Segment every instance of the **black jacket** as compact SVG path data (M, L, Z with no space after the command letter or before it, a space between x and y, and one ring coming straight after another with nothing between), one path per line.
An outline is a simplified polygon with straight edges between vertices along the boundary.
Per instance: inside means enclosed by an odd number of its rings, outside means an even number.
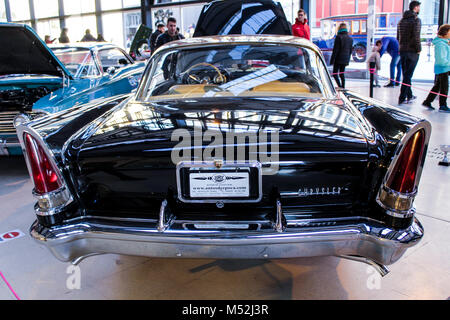
M157 37L156 43L155 46L155 50L161 46L169 42L179 40L184 39L184 36L178 33L174 36L172 37L168 34L168 30Z
M152 53L153 53L156 47L156 41L159 35L163 33L158 30L156 30L156 31L152 33L150 37L149 44L151 52Z
M332 54L330 64L335 65L333 64L340 65L348 65L351 57L353 46L353 39L347 34L349 33L344 31L337 34L335 41Z
M421 22L420 18L418 18L416 13L410 10L404 12L402 19L399 22L397 28L397 38L399 42L400 48L400 52L411 52L418 53L422 50L421 45L420 35L421 31Z
M93 36L90 34L85 34L81 40L81 42L93 42L98 40Z

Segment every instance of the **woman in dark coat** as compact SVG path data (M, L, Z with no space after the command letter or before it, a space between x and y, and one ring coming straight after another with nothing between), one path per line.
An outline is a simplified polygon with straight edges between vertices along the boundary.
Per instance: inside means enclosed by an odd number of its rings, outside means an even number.
M339 25L338 33L335 40L332 54L330 62L333 66L333 75L335 79L338 86L345 89L345 78L344 71L345 73L345 68L349 63L352 51L353 45L353 39L348 35L348 31L347 26L344 22Z
M70 42L69 38L67 34L68 33L68 29L67 28L63 28L60 35L59 42L60 43L68 43Z

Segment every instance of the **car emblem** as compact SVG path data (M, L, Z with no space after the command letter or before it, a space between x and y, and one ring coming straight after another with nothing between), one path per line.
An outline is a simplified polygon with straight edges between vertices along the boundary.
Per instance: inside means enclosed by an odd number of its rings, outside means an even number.
M216 207L220 209L224 207L224 202L222 201L217 201L216 203Z
M217 183L221 183L221 182L225 181L226 177L223 175L214 175L213 177L213 181Z

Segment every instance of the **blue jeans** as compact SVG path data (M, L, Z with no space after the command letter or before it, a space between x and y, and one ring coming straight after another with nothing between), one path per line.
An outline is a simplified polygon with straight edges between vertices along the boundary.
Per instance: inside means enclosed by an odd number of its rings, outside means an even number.
M398 85L401 79L402 69L402 67L400 61L400 55L392 56L392 57L390 65L390 79L394 80L394 78L397 82ZM395 69L397 69L397 76L395 76ZM391 82L393 83L394 82L390 80L390 82Z

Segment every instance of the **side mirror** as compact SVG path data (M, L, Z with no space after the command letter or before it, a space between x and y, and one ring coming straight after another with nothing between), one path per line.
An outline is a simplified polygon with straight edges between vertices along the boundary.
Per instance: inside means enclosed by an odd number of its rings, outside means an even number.
M123 58L122 58L118 60L119 64L122 65L127 65L128 63L127 59Z
M108 67L106 71L108 74L113 75L115 73L116 69L117 68L110 66L112 67Z

